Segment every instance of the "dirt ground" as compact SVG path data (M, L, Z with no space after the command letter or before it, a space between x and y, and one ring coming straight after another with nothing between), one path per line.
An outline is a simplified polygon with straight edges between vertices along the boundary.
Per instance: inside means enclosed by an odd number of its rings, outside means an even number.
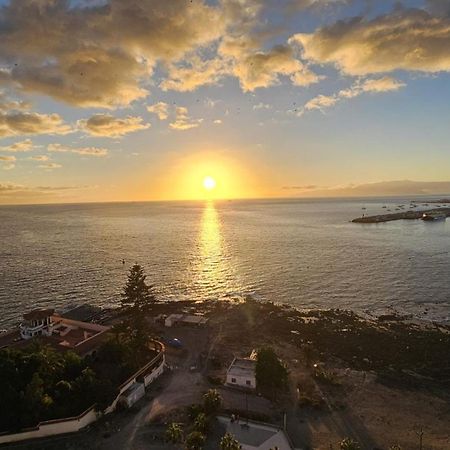
M182 342L182 348L176 349L167 346L167 362L171 369L151 387L146 398L131 410L114 414L79 435L8 447L35 450L175 450L163 441L166 423L179 418L180 411L191 404L200 402L203 393L225 377L226 370L234 356L248 356L253 348L271 344L288 367L290 375L290 389L288 393L270 401L257 396L246 397L244 393L220 387L226 410L249 408L253 412L261 414L280 426L286 413L287 430L297 449L324 450L339 449L338 443L345 437L351 437L360 442L363 450L388 450L391 445L398 444L405 450L419 450L419 432L423 430L423 450L450 450L450 407L447 401L426 391L398 389L381 384L373 373L348 369L339 362L327 361L327 369L336 374L337 385L329 385L312 378L311 369L299 347L264 333L264 321L271 318L242 314L238 315L231 309L226 309L212 317L207 328L176 327L172 328L157 327L164 341L176 338ZM298 388L313 392L322 402L320 407L302 406L298 403ZM207 448L214 448L214 443L209 442ZM215 443L220 436L216 432Z

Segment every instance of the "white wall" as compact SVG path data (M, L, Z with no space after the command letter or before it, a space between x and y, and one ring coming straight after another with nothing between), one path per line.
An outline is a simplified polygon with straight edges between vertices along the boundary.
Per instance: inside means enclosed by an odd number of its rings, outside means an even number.
M13 434L0 435L0 444L20 441L24 440L40 438L54 435L70 433L78 431L97 420L98 415L92 407L89 411L78 417L65 420L56 420L40 423L36 429Z
M159 367L154 370L144 378L144 384L146 388L149 385L156 379L164 372L165 361L165 357L163 357L162 362Z
M11 434L0 434L0 444L22 441L63 434L76 432L96 421L102 414L95 411L93 407L78 417L42 422L36 427L27 431ZM122 385L116 398L109 407L105 410L104 414L108 414L114 411L121 396L130 386L136 382L138 372L135 376ZM146 386L162 374L164 370L165 360L164 353L160 363L144 380ZM143 385L144 393L145 389Z
M239 376L228 374L227 373L227 377L226 381L228 385L235 386L244 387L250 389L256 389L256 381L254 376L249 376L247 377L243 376ZM247 380L250 380L250 385L246 384ZM233 382L232 381L233 377L237 381Z

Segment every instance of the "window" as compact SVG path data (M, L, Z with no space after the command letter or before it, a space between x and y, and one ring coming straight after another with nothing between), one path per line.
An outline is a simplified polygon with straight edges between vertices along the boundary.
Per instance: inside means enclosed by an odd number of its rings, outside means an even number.
M246 385L251 386L251 380L246 380Z
M232 383L236 383L236 378L232 378L231 381Z

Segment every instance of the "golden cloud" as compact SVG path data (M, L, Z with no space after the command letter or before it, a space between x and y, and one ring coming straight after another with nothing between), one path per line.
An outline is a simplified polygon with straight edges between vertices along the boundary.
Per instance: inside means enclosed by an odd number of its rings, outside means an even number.
M301 33L293 36L289 42L299 44L303 50L303 57L316 63L333 63L345 74L356 76L390 72L396 70L418 71L434 73L442 71L450 71L450 16L434 16L425 10L417 9L398 9L392 13L369 20L359 17L344 21L340 21L333 25L321 28L310 34Z
M121 137L127 134L142 130L148 129L151 125L148 123L143 123L142 117L130 116L123 118L118 118L108 114L97 114L87 119L78 121L78 127L85 132L93 136L114 138L117 137Z
M70 126L66 125L58 114L47 114L16 112L5 114L0 112L0 138L11 136L27 134L33 135L46 134L67 134L73 131Z

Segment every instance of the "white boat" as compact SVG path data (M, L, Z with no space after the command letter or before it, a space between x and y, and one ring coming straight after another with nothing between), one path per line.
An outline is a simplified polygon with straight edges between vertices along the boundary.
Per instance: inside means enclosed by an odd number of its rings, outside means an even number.
M435 213L424 213L422 217L422 220L427 221L435 221L446 220L446 215L441 213L433 212Z

